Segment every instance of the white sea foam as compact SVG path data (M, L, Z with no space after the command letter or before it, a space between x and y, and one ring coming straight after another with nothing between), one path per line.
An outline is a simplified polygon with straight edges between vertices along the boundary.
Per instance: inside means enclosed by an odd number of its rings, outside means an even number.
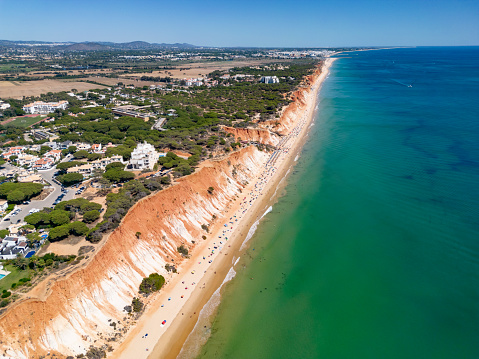
M219 288L215 291L211 297L201 310L197 321L194 328L187 338L177 358L178 359L186 359L196 357L200 352L201 347L206 343L211 334L210 319L215 312L221 301L221 296L220 292L223 285L234 278L237 272L231 267Z
M296 155L294 160L295 162L299 159L299 155Z
M238 257L234 263L234 266L236 266L236 265L240 259L240 257Z
M290 173L291 169L292 168L288 168L287 172L285 174L281 179L277 186L276 187L275 192L274 192L272 197L274 198L276 196L278 189L279 188L280 188L282 183L289 173Z
M258 226L261 219L268 213L272 211L272 206L270 206L260 218L256 221L253 224L248 232L248 233L245 239L240 248L240 251L244 249L246 246L247 242L251 239L255 232Z

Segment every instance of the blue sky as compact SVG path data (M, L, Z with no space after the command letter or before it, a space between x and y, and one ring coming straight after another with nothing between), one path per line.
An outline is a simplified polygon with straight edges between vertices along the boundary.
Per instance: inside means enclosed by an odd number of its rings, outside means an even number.
M74 1L70 0L0 0L0 39L14 40L67 41L104 41L125 42L139 40L151 42L185 42L197 45L214 46L304 47L343 46L366 46L479 45L479 0L289 0L267 1L205 0L199 1L181 0L157 1L93 0Z

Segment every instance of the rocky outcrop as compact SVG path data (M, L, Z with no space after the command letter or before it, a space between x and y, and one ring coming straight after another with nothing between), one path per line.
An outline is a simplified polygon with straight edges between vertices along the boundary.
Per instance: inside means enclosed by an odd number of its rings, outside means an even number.
M194 240L199 240L203 232L200 225L210 222L213 215L218 215L252 178L266 161L268 154L250 146L230 155L227 159L209 164L197 172L180 180L178 184L142 200L133 207L125 217L122 223L109 237L106 243L85 267L74 272L68 277L58 281L50 288L45 300L31 299L19 302L0 318L0 353L12 358L35 358L50 351L70 355L84 353L94 341L112 335L114 330L110 323L122 319L125 315L123 308L130 304L137 291L142 278L154 272L165 273L165 264L173 258L177 264L182 259L175 248L182 244L192 248ZM206 192L210 186L215 189L213 195ZM142 232L138 239L135 232Z

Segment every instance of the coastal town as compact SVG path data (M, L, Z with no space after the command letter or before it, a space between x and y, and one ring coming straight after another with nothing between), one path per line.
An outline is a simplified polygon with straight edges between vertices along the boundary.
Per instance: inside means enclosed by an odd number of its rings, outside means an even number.
M208 202L218 197L222 204L209 204L209 209L192 228L188 221L170 218L193 198L185 197L178 206L157 213L157 222L165 224L152 228L145 224L134 232L135 243L128 244L129 251L137 251L137 245L161 237L148 245L150 254L156 253L157 261L148 265L156 271L140 270L142 279L139 292L119 286L114 291L126 291L114 317L127 315L110 330L102 329L97 335L90 331L83 333L77 349L62 347L56 353L67 352L77 355L109 352L133 328L132 323L159 300L158 294L149 296L165 284L173 290L182 270L206 250L201 266L211 267L225 250L225 241L238 235L233 233L234 221L218 237L218 220L228 215L235 205L234 198L257 182L256 188L242 200L242 206L234 216L241 221L266 185L272 185L276 167L285 160L312 113L309 107L290 115L290 106L296 106L295 97L310 98L320 86L315 82L325 57L334 52L328 50L243 52L231 51L217 60L233 61L211 65L194 62L213 60L202 50L195 49L167 55L117 55L110 50L111 60L123 59L131 66L121 72L101 71L92 65L67 68L54 64L42 70L42 76L53 71L56 79L66 76L76 77L66 90L19 96L1 96L0 111L0 261L1 314L4 319L37 296L38 290L57 297L56 285L63 278L89 269L118 240L138 207L184 188L180 196L175 196L161 205L179 200L196 185L209 169L230 164L231 168L202 188L196 189ZM52 50L52 46L13 46L2 53L4 63L28 62L30 66L36 66L38 59L61 62L63 54ZM24 81L26 76L31 76L24 84L48 81L18 65L0 75L11 81ZM167 61L186 61L178 73L171 65L136 73L146 60L160 62ZM4 355L25 355L25 348L6 348ZM167 315L169 321L178 314L176 306ZM96 53L87 51L79 58L91 57ZM124 245L132 239L122 234ZM180 298L190 298L187 291ZM252 160L249 169L243 165ZM145 219L153 214L145 211ZM124 270L131 271L138 263Z
M479 181L479 0L418 1L224 1L0 1L0 359L416 359L479 359L479 198L477 189Z

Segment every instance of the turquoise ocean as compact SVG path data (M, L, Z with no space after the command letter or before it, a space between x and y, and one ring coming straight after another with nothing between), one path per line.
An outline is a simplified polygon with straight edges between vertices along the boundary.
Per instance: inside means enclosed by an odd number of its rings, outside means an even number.
M318 97L318 114L282 196L261 222L247 249L235 267L237 275L223 287L221 303L209 330L211 334L198 358L342 358L346 359L379 358L445 358L450 359L479 358L479 47L433 48L426 47L345 53L333 65Z

